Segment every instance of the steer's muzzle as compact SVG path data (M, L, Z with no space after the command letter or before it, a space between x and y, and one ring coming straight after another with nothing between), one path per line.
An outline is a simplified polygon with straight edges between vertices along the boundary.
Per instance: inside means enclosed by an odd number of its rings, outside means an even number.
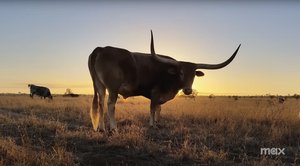
M186 95L190 95L192 93L192 89L188 88L184 88L186 89L183 89L184 94Z

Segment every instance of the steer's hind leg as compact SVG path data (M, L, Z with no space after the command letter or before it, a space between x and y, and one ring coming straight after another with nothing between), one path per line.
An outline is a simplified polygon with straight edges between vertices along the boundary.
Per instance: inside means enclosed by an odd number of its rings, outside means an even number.
M100 118L100 122L99 127L100 131L105 131L105 127L104 112L104 103L106 90L104 86L101 84L99 83L97 84L99 88L98 89L99 100L98 102L99 106Z
M105 88L102 83L98 82L97 82L95 83L94 84L94 95L92 105L90 112L90 115L92 122L94 130L97 131L98 127L100 128L100 131L105 131L104 118L104 104L105 92ZM99 99L98 101L98 97L99 95ZM100 119L100 123L99 125L99 121ZM98 106L99 104L99 108Z
M97 131L99 124L99 115L97 103L98 99L97 97L97 93L95 93L93 97L92 105L90 111L90 115L94 131Z
M117 93L109 92L108 103L107 102L108 106L108 114L110 122L110 130L112 131L117 129L117 126L115 118L115 106L117 99L118 94Z

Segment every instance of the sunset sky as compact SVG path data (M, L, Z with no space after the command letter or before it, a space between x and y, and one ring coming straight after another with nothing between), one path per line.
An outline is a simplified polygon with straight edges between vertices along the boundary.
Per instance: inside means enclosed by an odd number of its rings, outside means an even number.
M124 2L94 1L76 2L64 1L45 1L41 2L35 1L24 2L20 1L0 1L0 93L16 93L20 92L29 93L27 84L31 83L49 87L53 93L64 93L66 88L70 88L76 93L92 94L92 84L88 70L87 61L89 55L96 46L114 46L124 48L134 52L150 52L150 29L154 31L155 49L157 53L167 55L179 60L203 63L219 63L230 57L240 43L242 44L239 53L232 63L225 68L218 70L203 70L206 76L195 79L193 88L198 90L203 95L211 94L220 95L247 95L278 94L283 95L300 93L300 3L292 1L278 2L280 1L248 2L226 1L181 1L168 1L140 2L132 0Z

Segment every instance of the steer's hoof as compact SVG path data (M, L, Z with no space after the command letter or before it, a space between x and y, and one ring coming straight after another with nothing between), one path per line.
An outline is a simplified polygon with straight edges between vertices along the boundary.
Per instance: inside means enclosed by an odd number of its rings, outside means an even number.
M150 125L150 129L158 129L157 125Z
M113 135L118 134L118 131L116 127L115 129L111 129L108 133L109 136Z
M157 123L156 126L157 129L161 129L163 126L161 124Z
M104 129L99 129L100 134L101 133L105 133L107 131Z

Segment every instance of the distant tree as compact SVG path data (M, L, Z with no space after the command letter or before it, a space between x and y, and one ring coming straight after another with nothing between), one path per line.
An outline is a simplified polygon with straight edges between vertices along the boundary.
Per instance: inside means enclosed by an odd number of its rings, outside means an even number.
M266 97L269 97L271 99L275 98L275 95L270 94L266 94Z
M66 97L79 97L79 95L78 94L74 94L70 88L67 88L66 91L63 96Z
M184 95L183 91L181 91L176 95L179 97L183 97Z
M69 88L67 88L65 94L73 94L71 89Z
M235 100L238 100L239 97L237 96L233 96L234 101Z
M192 89L192 93L189 95L185 95L183 91L180 91L177 95L178 97L189 98L194 99L195 101L195 99L198 95L198 91L196 89Z
M181 97L184 96L196 96L200 93L195 89L192 89L192 93L189 95L185 95L183 91L181 91L176 95Z
M190 95L196 97L198 95L198 91L196 89L192 89L192 94Z
M300 97L298 94L294 94L293 97L298 100Z

